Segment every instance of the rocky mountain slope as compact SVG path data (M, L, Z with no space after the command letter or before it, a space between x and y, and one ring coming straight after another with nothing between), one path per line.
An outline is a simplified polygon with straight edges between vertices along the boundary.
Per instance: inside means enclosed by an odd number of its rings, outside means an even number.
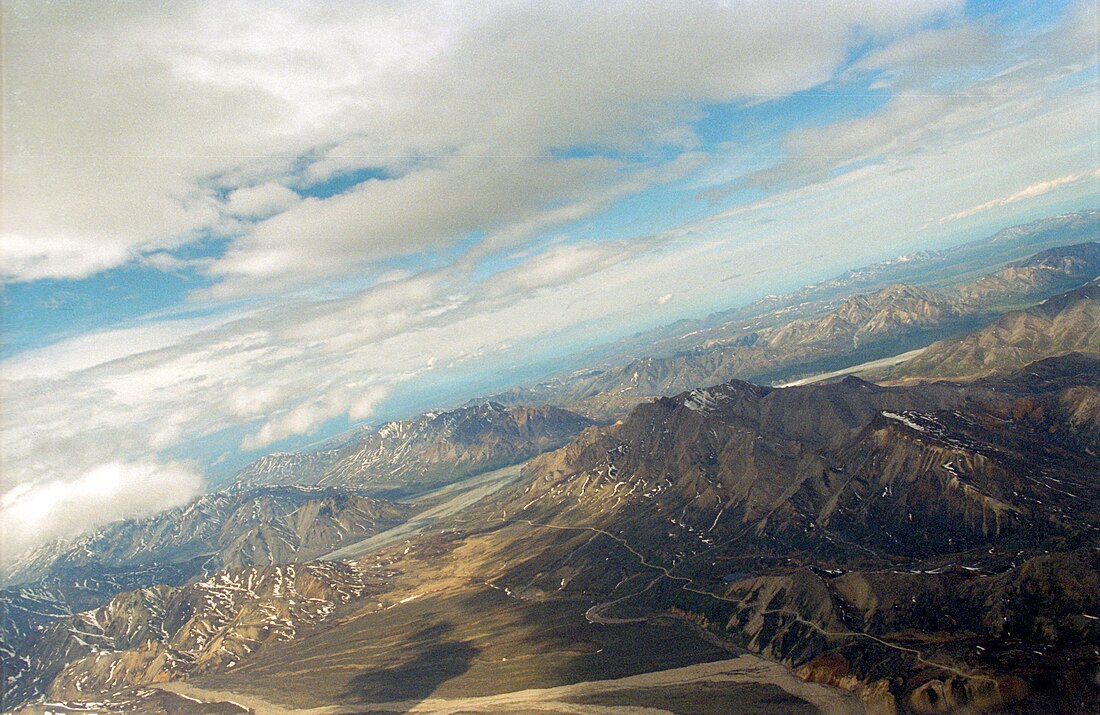
M800 350L810 347L823 351L852 351L867 343L898 336L916 330L939 327L960 319L967 311L950 298L915 286L898 284L871 294L859 295L844 301L839 307L820 318L796 320L763 333L757 343L781 351Z
M307 561L400 523L409 515L410 507L335 488L277 487L205 495L187 505L144 519L118 522L83 537L58 554L50 550L42 559L28 561L26 570L6 576L19 584L0 591L0 654L10 675L13 662L19 671L26 670L26 651L45 629L59 619L104 603L117 593L154 585L178 586L228 567L289 564Z
M234 472L226 472L210 476L211 491L215 491L236 485L253 486L310 484L323 475L341 455L344 449L375 431L375 427L368 425L358 425L298 452L281 451L266 454Z
M954 338L935 343L919 356L894 368L889 374L890 380L941 379L970 379L1002 371L1017 369L1036 359L1076 352L1100 353L1100 282L1094 281L1084 287L1050 298L1032 308L1007 314L987 326Z
M117 522L76 540L65 552L49 555L49 561L35 563L35 570L8 574L9 582L41 581L44 570L57 574L93 569L121 569L172 563L190 563L195 574L223 568L308 561L351 541L400 524L408 515L409 507L338 488L286 487L264 487L246 490L234 490L203 495L186 505L146 518Z
M250 468L238 475L239 486L286 483L345 487L388 496L406 496L440 484L522 461L541 452L562 445L593 422L568 410L552 407L505 407L495 402L486 402L449 411L426 413L414 419L390 422L330 455L324 469L298 471L291 469L265 470Z
M277 452L266 455L249 464L230 478L229 483L247 486L307 484L314 482L322 476L340 456L342 450L336 447L298 452Z
M1004 301L1020 303L1036 296L1042 297L1074 288L1097 277L1100 273L1100 243L1089 242L1051 248L1020 261L1014 262L999 271L962 285L955 289L955 293L965 302L994 304Z
M379 568L360 568L346 562L228 569L182 587L156 586L120 594L104 605L52 623L6 671L5 707L42 693L49 701L98 702L123 689L162 682L214 669L227 669L272 643L289 640L331 618L341 604L386 589L387 573Z
M1100 669L1094 649L1099 644L1100 485L1100 358L1076 355L1037 363L1010 377L968 385L937 384L915 388L883 388L851 378L839 383L777 390L733 382L639 406L620 425L589 430L569 446L532 462L527 486L496 505L512 540L533 529L555 545L512 565L499 581L524 598L574 592L589 593L602 604L589 614L609 622L670 610L753 649L802 668L804 676L858 689L869 703L925 713L1056 701L1067 711L1086 711L1100 703L1094 676Z

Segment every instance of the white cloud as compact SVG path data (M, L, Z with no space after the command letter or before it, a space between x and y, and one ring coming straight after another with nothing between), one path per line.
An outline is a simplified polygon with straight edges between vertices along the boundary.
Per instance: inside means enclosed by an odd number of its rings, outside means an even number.
M546 287L561 288L582 277L599 271L631 254L636 254L646 249L645 243L608 242L601 244L574 244L554 246L542 253L529 258L516 266L495 276L490 289L495 294L513 297L517 294L528 294Z
M308 400L267 421L258 432L243 438L240 449L248 451L258 450L291 436L310 434L328 420L341 415L347 415L352 421L361 421L370 416L389 391L385 386L363 386L356 390L346 388L317 399Z
M614 163L599 158L552 161L533 159L450 159L438 165L420 168L399 179L368 181L345 193L326 199L307 199L288 210L256 225L249 235L238 242L226 257L213 264L212 272L225 277L263 282L270 289L272 279L313 277L350 272L364 260L404 254L427 246L440 246L479 230L494 232L526 219L529 213L557 200L582 201L578 186L595 189L613 179ZM236 290L231 283L222 292Z
M75 536L90 528L118 519L146 515L184 503L198 493L202 480L192 467L182 463L144 462L113 462L97 465L70 479L44 479L33 482L23 482L6 490L0 498L0 558L9 559L26 549L56 538Z
M5 380L25 380L33 378L46 378L60 374L76 372L119 359L176 344L187 336L211 327L217 323L217 319L193 319L157 322L137 328L124 328L83 334L47 347L24 352L4 362L2 375Z
M939 219L938 223L945 223L971 217L975 215L1001 206L1032 198L1037 197L1062 187L1083 181L1100 179L1100 169L1091 172L1072 174L1034 183L1009 195L994 199L945 216Z
M301 197L292 190L280 184L273 182L269 182L256 186L247 186L234 190L228 196L226 210L232 215L245 218L265 218L285 210L299 201Z
M893 90L883 107L869 114L824 125L793 129L782 139L783 159L731 182L734 186L749 185L780 191L829 183L838 174L865 163L880 164L896 171L936 156L944 165L957 163L950 154L956 146L987 146L982 137L998 132L1011 133L1018 126L1046 121L1053 133L1034 137L1009 151L998 149L964 169L964 175L945 175L954 183L981 175L985 183L972 181L978 192L989 195L991 184L1020 183L1015 166L1046 161L1052 166L1069 157L1082 172L1080 144L1095 143L1095 134L1080 117L1062 115L1057 125L1048 123L1073 96L1089 96L1096 91L1096 80L1082 75L1067 83L1068 78L1095 62L1095 46L1088 48L1078 40L1079 29L1070 26L1081 19L1070 11L1063 25L1031 39L999 34L986 24L949 26L901 38L858 60L855 70L884 72L878 83ZM1067 136L1075 136L1079 145L1073 157L1057 156ZM975 192L956 192L950 203L975 197ZM1036 181L1034 173L1022 172L1025 181Z
M212 275L245 285L224 291L264 290L271 280L289 281L356 271L364 261L450 244L471 232L507 234L539 220L566 219L592 194L630 183L635 167L621 160L548 160L553 150L579 144L636 149L655 144L690 147L697 104L789 93L824 82L845 58L855 33L887 35L961 6L957 0L904 3L784 3L569 3L457 5L418 2L399 4L129 3L5 3L5 119L2 211L4 272L13 280L84 276L215 231L240 238ZM287 188L373 167L386 176L339 195L296 202ZM267 217L253 229L237 219Z
M986 24L967 24L927 30L901 39L863 57L855 65L856 69L884 72L876 87L918 88L937 87L941 91L971 79L960 71L988 66L1003 61L997 39Z

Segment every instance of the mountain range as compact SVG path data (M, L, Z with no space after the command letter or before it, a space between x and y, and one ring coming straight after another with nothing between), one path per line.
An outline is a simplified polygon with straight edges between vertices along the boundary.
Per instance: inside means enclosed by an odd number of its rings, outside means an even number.
M46 570L68 571L93 567L130 568L167 563L193 563L196 575L228 567L301 562L314 559L351 540L400 524L409 514L409 507L338 488L286 486L231 490L204 495L185 505L147 518L117 522L76 540L60 553L48 548L39 559L27 559L21 570L7 574L9 582L21 583Z
M1062 698L1086 710L1100 703L1094 681L1099 614L1100 458L1100 356L1072 355L1043 361L1007 377L963 385L940 383L909 388L884 388L852 378L831 384L774 390L735 381L638 406L620 425L587 432L570 446L532 461L526 488L496 506L512 520L507 529L574 528L578 537L525 560L499 579L521 595L574 589L600 596L599 616L622 619L672 609L713 631L800 668L806 677L841 684L853 678L869 704L888 691L890 701L920 713ZM607 536L581 548L592 532Z
M1100 209L1059 215L1004 229L990 236L945 249L917 251L851 270L833 278L805 286L790 293L768 295L748 305L714 313L701 319L684 319L590 350L588 363L605 367L623 363L640 354L663 357L734 339L743 334L747 326L758 328L774 327L794 319L823 314L855 294L876 292L895 284L918 284L930 289L951 288L1004 269L1047 251L1096 240L1100 234ZM1051 294L1080 285L1086 279L1048 286Z
M529 462L521 481L457 516L448 529L351 561L305 567L228 569L181 588L147 589L119 596L104 607L54 623L33 647L31 662L54 664L34 678L53 700L93 699L182 677L212 691L281 694L290 703L308 695L284 681L305 649L338 654L369 636L384 639L412 624L388 614L424 597L428 610L455 606L447 594L481 594L493 588L525 609L570 608L596 626L611 628L669 618L789 664L808 680L848 688L876 711L946 712L965 707L1023 712L1034 706L1086 711L1100 703L1096 685L1100 557L1095 548L1100 531L1100 356L1071 355L1037 362L1014 374L976 382L886 388L855 379L780 390L734 381L637 406L620 424L588 429L569 445ZM311 703L353 705L355 689L339 655L312 661L308 677L341 686ZM492 632L522 652L526 625L513 621ZM440 668L458 673L467 651L432 650ZM415 681L419 664L390 674Z
M1081 288L1050 298L1035 306L1006 314L988 325L960 336L935 343L918 356L894 368L888 376L891 380L942 379L963 379L981 377L1000 371L1014 370L1042 357L1060 355L1078 351L1100 353L1100 282L1093 281Z
M671 342L653 335L654 356L602 363L464 406L359 430L307 452L266 455L184 507L47 546L6 567L0 601L3 709L20 711L239 712L324 707L340 712L403 712L415 707L506 713L530 708L521 691L565 710L591 706L682 707L686 713L759 701L760 712L1096 712L1100 705L1100 417L1100 243L1075 243L1019 258L1020 247L1051 241L1059 226L1077 239L1095 229L1096 211L1000 233L975 248L922 255L854 273L845 285L875 288L844 294L839 282L807 288L799 308L718 321ZM922 353L867 380L851 377L780 389L771 381L915 348ZM647 674L735 661L752 687L684 674L676 687ZM892 281L905 272L953 260L934 285ZM792 671L773 672L750 652L787 665Z

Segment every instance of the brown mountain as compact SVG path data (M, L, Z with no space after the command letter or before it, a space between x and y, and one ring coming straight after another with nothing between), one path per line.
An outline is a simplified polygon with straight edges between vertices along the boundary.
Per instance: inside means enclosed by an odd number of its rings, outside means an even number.
M567 447L534 460L530 468L536 479L512 505L533 515L573 513L586 520L595 513L613 514L629 501L642 510L681 515L676 519L700 532L719 532L715 522L788 543L794 540L855 559L879 548L883 554L927 556L955 549L963 539L981 542L992 534L1008 534L1026 520L1037 529L1028 500L1035 489L1025 475L1027 462L1048 457L1070 471L1084 455L1045 445L1042 429L1026 434L992 432L982 423L1022 409L1059 416L1047 427L1064 433L1065 444L1088 450L1095 445L1096 425L1079 417L1081 404L1100 381L1097 362L1081 359L1082 380L1033 396L1034 387L1005 383L984 383L971 386L940 384L914 389L881 387L852 378L832 384L777 390L734 382L639 406L620 425L588 431ZM924 529L931 521L942 525L925 545L908 531ZM651 507L634 497L661 494ZM812 530L850 523L836 534ZM682 548L677 539L660 547L666 553ZM842 547L858 536L860 547ZM821 533L844 537L834 542Z
M966 302L995 304L1005 301L1018 304L1034 296L1042 297L1077 287L1100 275L1100 242L1090 241L1082 243L1048 249L1023 260L1015 262L996 272L960 286L954 292Z
M40 692L53 701L95 701L126 688L171 680L213 669L229 668L272 643L290 640L302 632L325 622L339 605L385 589L386 574L377 570L367 571L345 563L253 567L222 571L182 587L156 586L120 594L100 607L51 624L26 652L27 667L6 689L5 708Z
M968 385L935 384L916 388L883 388L853 379L834 384L775 390L734 382L639 406L620 425L589 430L571 445L532 462L526 487L498 505L515 540L526 530L575 530L538 555L523 557L499 581L525 599L584 592L600 600L592 615L609 623L670 610L736 642L799 667L805 676L857 689L869 704L917 712L953 711L957 708L1086 711L1100 703L1093 677L1100 663L1092 648L1100 641L1095 604L1100 603L1097 546L1100 541L1100 422L1096 397L1100 382L1100 357L1072 356L1038 363L1010 377Z
M61 552L50 551L26 563L22 571L8 574L8 578L21 584L0 591L0 651L6 674L22 683L33 663L26 651L44 628L76 611L99 606L116 593L155 584L180 585L224 568L297 563L312 559L401 523L411 511L407 506L333 488L275 487L205 495L186 505L145 519L117 522L80 539Z
M800 349L811 345L818 349L854 350L865 343L897 336L913 330L937 327L958 319L964 314L962 308L946 297L922 288L900 284L866 295L858 295L845 301L837 308L821 318L796 320L765 333L762 337L762 343L778 350Z
M889 374L890 380L941 379L970 379L1004 371L1017 369L1037 359L1075 352L1100 353L1100 283L1095 281L1083 287L1046 300L1032 308L1007 314L987 326L958 337L937 342L916 358L900 365Z

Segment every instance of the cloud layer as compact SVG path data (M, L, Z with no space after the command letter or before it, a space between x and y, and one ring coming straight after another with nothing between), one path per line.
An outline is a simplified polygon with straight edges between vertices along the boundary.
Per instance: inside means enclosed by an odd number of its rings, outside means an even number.
M212 230L236 236L232 249L207 268L226 293L351 271L377 258L446 246L472 233L524 236L523 228L631 180L650 163L636 155L660 146L684 150L696 141L688 126L702 104L790 94L827 81L848 53L854 33L884 37L959 6L954 1L910 3L701 3L378 4L132 3L107 11L99 4L10 3L6 9L3 269L13 280L86 276L156 249L178 247ZM605 147L603 156L561 156L572 147ZM330 196L316 186L350 181L355 187Z

